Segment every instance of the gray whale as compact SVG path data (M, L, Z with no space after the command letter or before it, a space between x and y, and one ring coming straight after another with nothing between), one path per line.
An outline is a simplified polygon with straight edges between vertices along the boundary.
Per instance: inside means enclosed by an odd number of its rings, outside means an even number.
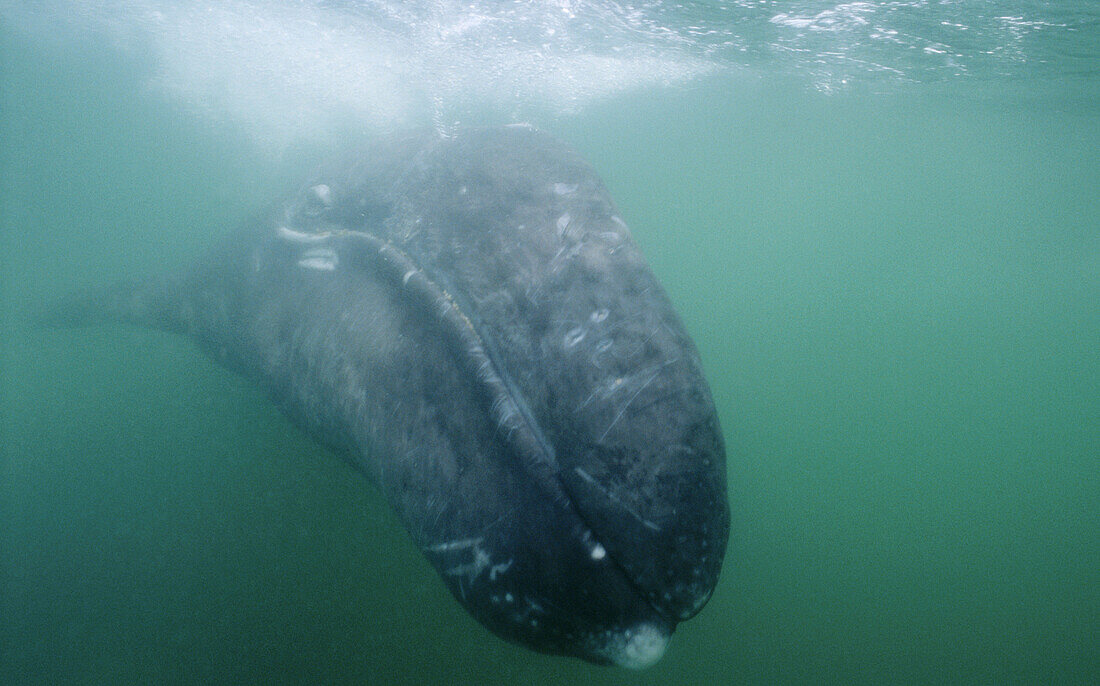
M112 318L186 334L215 359L262 385L290 420L363 472L381 490L451 592L478 621L503 638L543 652L632 667L649 666L661 656L677 623L693 616L707 602L718 578L729 529L722 434L695 347L619 216L601 180L574 151L528 126L467 130L445 139L432 132L404 135L353 152L324 169L296 196L241 229L194 267L173 275L74 295L53 312L52 320L72 324Z

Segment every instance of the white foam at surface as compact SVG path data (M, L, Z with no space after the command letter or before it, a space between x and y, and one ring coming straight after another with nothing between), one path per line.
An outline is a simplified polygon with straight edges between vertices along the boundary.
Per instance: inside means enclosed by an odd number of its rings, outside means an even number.
M431 124L443 131L471 113L492 112L499 120L512 121L533 109L553 113L572 112L597 99L632 89L679 82L707 71L708 63L646 36L643 25L624 28L609 12L617 3L586 3L584 16L577 16L582 4L565 0L494 2L483 0L388 1L278 0L132 1L47 2L32 11L42 13L52 7L51 19L77 33L100 32L116 45L153 56L154 85L198 111L242 122L253 136L279 144L319 135L350 123L370 131ZM630 37L624 41L592 41L594 35Z
M718 70L745 70L765 76L792 72L824 94L846 90L861 82L918 82L952 78L1002 78L1094 75L1100 51L1094 38L1100 8L1085 2L1048 3L1037 0L959 0L945 4L916 0L728 0L682 0L672 3L655 0L133 0L0 0L0 22L29 30L31 43L93 36L134 52L138 62L151 61L155 85L195 110L237 122L261 143L281 144L355 128L368 133L430 124L446 135L458 124L536 121L583 110L594 102L627 92L675 85Z

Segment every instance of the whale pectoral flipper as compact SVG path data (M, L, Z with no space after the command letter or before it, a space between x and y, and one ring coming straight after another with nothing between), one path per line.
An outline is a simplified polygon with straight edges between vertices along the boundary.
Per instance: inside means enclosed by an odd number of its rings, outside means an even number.
M177 299L173 296L175 281L163 278L153 278L146 280L126 280L103 286L95 286L78 289L50 303L35 316L35 325L50 328L62 328L98 325L108 323L126 323L180 333L181 325Z

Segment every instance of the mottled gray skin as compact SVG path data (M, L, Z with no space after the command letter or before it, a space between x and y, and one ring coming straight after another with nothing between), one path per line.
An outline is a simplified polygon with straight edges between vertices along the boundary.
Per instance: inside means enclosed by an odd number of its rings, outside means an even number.
M659 658L675 624L697 613L717 582L729 527L722 437L698 354L594 171L572 150L527 126L465 131L446 139L432 133L410 135L357 152L325 172L272 215L248 227L196 268L160 287L138 288L113 305L116 315L188 334L215 358L263 385L293 422L362 470L377 484L455 597L483 624L504 638L537 650L641 667Z

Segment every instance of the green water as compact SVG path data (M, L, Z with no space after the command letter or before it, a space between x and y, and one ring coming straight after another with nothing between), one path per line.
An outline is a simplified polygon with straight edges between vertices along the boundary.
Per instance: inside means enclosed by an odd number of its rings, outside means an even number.
M256 145L247 120L205 117L196 108L148 87L146 63L97 40L40 41L38 35L1 29L3 79L0 204L3 306L0 493L0 683L748 683L1090 683L1100 664L1100 77L1049 69L1039 78L898 80L827 93L791 71L723 70L668 86L633 89L545 115L535 122L574 145L598 169L700 348L726 435L733 528L721 582L706 610L679 628L663 661L641 674L533 654L492 637L456 604L384 503L360 477L288 425L262 394L173 336L118 326L69 331L38 331L25 322L41 304L73 287L184 265L284 186L313 148Z

